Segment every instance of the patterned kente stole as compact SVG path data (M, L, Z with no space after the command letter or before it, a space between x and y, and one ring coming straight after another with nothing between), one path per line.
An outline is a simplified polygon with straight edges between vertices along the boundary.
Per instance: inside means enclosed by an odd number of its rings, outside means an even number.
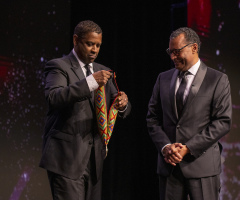
M118 93L113 102L109 110L109 112L107 112L107 108L105 92L105 87L103 86L98 88L95 93L95 101L96 115L99 133L100 133L102 140L104 143L106 147L106 154L105 158L107 156L108 150L107 146L111 137L116 120L118 112L117 108L116 110L116 105L118 104L118 100L119 92L116 82L115 77L115 73L113 73L113 79L115 82L115 83Z

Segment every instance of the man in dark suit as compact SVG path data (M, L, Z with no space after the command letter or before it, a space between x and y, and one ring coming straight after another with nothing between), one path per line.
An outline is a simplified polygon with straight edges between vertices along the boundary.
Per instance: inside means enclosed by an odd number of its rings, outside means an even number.
M101 189L103 160L106 154L106 148L97 129L97 125L96 114L94 104L94 92L99 86L104 86L105 92L107 109L109 109L113 100L118 93L116 88L113 84L112 75L109 71L110 69L104 66L94 62L99 52L102 41L102 30L98 25L91 21L87 20L79 23L75 28L73 38L74 47L68 56L52 60L47 63L45 69L46 80L45 95L48 105L48 110L43 141L43 154L39 165L47 170L53 199L64 200L101 200ZM120 92L117 107L119 116L124 118L129 114L131 107L127 96L124 92Z
M169 44L167 51L175 65L175 69L160 73L153 90L152 96L149 102L147 118L147 124L150 135L158 151L158 164L157 171L159 175L160 190L160 200L184 200L188 198L192 200L219 200L220 182L219 175L221 171L221 145L219 141L223 136L229 132L231 124L232 107L231 102L230 87L227 75L206 66L199 58L200 40L196 32L189 28L185 27L178 29L171 34Z

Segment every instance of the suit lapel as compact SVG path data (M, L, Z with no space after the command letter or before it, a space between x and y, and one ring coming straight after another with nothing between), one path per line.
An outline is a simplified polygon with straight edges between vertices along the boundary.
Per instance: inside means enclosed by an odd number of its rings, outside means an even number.
M199 67L198 71L192 83L190 91L183 109L182 115L184 115L185 112L188 108L190 104L191 106L191 103L194 99L199 90L200 87L203 81L207 71L207 68L205 64L201 62L201 63Z
M94 62L93 63L93 71L96 72L101 70L99 66Z
M82 69L79 64L76 58L72 52L68 55L71 62L72 66L71 68L76 75L79 79L80 80L85 78L85 77L83 73Z
M169 92L171 105L172 109L175 114L176 119L178 118L176 106L175 96L175 92L176 82L178 74L178 70L175 70L172 77L170 85L170 90Z
M78 60L76 58L72 52L68 55L72 65L71 68L76 75L79 79L80 80L85 79L85 76L81 67L79 64ZM94 98L94 92L92 92L92 97L93 95L92 99L90 99L88 98L91 109L93 113L95 113ZM94 65L93 63L93 67L94 71L99 71L98 68L97 66L95 70ZM95 116L94 114L93 116Z

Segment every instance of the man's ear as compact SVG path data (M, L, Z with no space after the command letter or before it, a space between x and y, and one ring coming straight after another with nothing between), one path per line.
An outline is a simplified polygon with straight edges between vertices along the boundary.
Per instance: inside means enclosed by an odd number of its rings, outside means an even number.
M75 33L73 36L73 42L74 46L76 46L78 41L78 37Z
M194 54L198 52L198 44L196 43L194 43L192 47L192 51Z

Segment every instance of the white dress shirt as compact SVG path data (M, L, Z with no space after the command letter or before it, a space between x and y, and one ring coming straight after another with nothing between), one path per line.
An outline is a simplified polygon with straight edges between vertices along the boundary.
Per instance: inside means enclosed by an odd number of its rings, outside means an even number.
M188 96L192 83L197 72L199 68L200 64L200 58L197 63L194 65L187 71L191 72L189 73L185 76L187 82L186 89L185 89L183 97L185 103L185 101L187 96ZM175 96L176 94L181 82L181 78L178 77L177 80L175 90Z
M90 90L90 92L94 91L95 90L99 87L98 83L97 83L92 74L90 75L87 77L86 77L86 73L87 71L85 67L85 65L79 58L77 54L74 49L72 51L74 55L78 61L78 62L81 67L86 78L86 79L88 86ZM91 63L89 63L90 68L89 66L89 68L91 72L92 73L94 73L93 68L93 64Z

